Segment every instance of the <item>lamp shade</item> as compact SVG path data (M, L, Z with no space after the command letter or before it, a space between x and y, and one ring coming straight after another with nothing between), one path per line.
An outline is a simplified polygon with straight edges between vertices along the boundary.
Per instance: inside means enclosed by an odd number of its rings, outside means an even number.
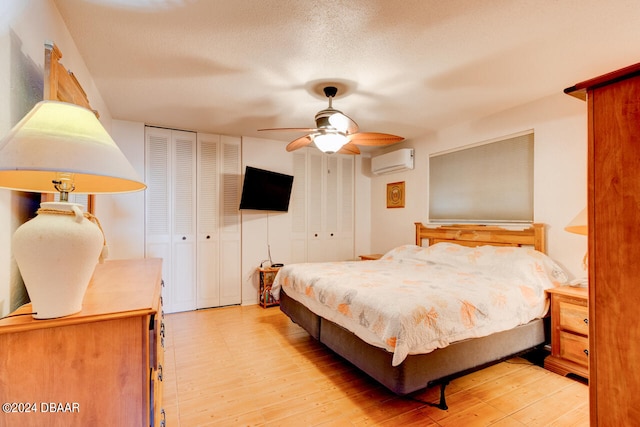
M588 224L587 209L586 207L581 211L579 212L565 228L565 231L578 234L584 235L588 235Z
M74 188L74 192L91 194L106 193L131 192L145 189L146 185L140 180L135 170L103 127L92 111L78 105L55 101L41 101L0 141L0 187L24 191L43 192L57 192L51 181L59 180L60 173L67 175L72 174Z

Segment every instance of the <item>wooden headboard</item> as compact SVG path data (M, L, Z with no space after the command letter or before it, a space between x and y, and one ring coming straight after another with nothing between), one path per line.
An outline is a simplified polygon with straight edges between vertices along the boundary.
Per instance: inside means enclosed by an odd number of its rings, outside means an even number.
M482 245L505 246L532 246L537 250L541 252L546 253L544 224L533 224L528 228L520 230L512 230L500 227L474 224L450 225L435 227L428 227L419 222L416 222L416 245L423 246L424 240L428 240L427 246L440 242L444 242L455 243L466 246L478 246Z

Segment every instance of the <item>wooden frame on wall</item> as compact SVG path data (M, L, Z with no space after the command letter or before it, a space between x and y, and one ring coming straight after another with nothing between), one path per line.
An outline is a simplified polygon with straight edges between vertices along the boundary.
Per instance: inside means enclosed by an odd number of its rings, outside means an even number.
M386 198L387 202L387 208L404 208L405 204L405 181L400 182L388 183L387 186Z
M45 47L44 93L42 97L46 100L55 100L79 105L92 111L99 117L99 113L91 108L87 95L73 73L65 68L59 61L62 55L58 47L52 41L46 41Z
M54 100L78 105L93 111L95 115L99 118L98 112L91 108L87 95L73 73L65 68L59 61L62 55L58 47L51 41L45 42L45 55L43 100ZM87 195L86 207L86 211L90 213L95 213L95 195ZM54 201L55 197L54 193L41 193L41 202L47 202Z

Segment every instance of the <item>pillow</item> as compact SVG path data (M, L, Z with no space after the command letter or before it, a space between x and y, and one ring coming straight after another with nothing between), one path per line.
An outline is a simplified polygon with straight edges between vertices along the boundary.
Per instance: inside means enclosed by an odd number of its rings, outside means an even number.
M381 259L392 260L402 262L406 261L442 264L465 271L474 270L481 271L487 275L507 277L526 282L537 282L546 288L560 285L568 281L567 275L561 267L547 255L529 247L492 246L486 245L475 247L469 247L451 243L442 242L426 247L422 247L414 245L404 245L393 249L385 254Z
M393 260L410 259L415 257L418 253L424 249L420 246L407 244L408 245L402 245L391 250L384 254L380 259L383 260Z
M445 247L433 252L432 260L437 260L460 266L463 269L473 266L487 274L515 279L514 282L536 282L545 288L553 287L568 282L568 277L565 271L549 256L530 247L518 247L485 245L476 247L468 247L452 244L445 245L459 246L459 248Z

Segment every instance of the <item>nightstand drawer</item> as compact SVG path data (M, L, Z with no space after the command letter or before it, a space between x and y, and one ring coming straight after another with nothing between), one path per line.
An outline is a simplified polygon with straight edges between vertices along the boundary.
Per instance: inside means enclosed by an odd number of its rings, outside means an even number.
M588 337L589 333L588 306L588 289L566 286L562 286L546 290L551 299L551 354L545 358L544 367L561 375L574 374L588 379L589 375Z
M559 356L564 359L577 363L584 366L588 366L588 338L586 337L562 331L559 335L560 341L560 352Z
M559 303L559 327L564 330L575 332L587 336L589 331L588 322L588 308L585 306L575 304L571 302L560 300Z

